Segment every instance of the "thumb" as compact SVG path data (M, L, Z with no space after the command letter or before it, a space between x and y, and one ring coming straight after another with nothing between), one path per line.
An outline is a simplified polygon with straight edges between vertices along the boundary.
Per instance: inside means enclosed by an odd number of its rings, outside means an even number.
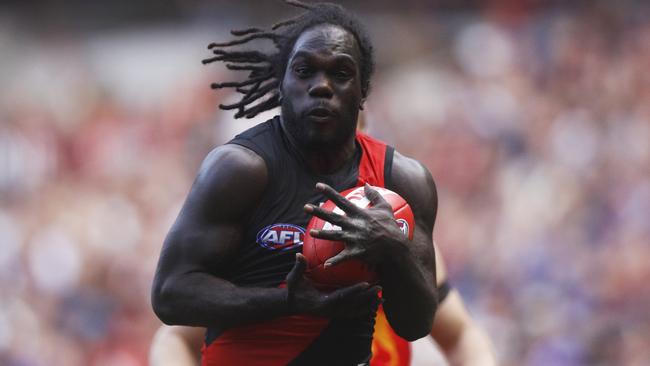
M287 276L287 284L292 285L296 283L300 279L301 279L306 269L307 265L305 257L300 253L296 253L296 259L294 265L292 269Z

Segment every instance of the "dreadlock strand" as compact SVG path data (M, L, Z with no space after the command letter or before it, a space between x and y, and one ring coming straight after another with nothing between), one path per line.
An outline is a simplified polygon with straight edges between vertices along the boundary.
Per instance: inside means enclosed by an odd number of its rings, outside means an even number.
M233 103L229 104L220 104L219 107L220 109L227 110L237 109L240 111L248 105L252 103L257 99L255 98L251 98L249 99L243 99L238 102Z
M268 71L270 67L266 66L246 65L245 65L226 64L226 68L230 70L235 70L239 71L243 70L258 71Z
M226 51L219 49L213 49L212 52L222 58L218 59L228 62L253 63L270 62L269 56L261 52L257 51Z
M235 89L238 93L243 94L244 94L244 98L248 97L249 96L256 91L257 91L262 83L263 82L257 82L259 83L255 83L250 89L247 89L243 87L239 87Z
M216 62L214 61L218 61L223 57L219 56L215 56L217 57L207 58L209 59L204 59L200 62L205 65L209 63Z
M272 30L276 30L279 28L290 25L294 24L299 21L302 17L302 14L301 16L297 16L293 18L275 23L271 28Z
M270 80L273 80L273 76L268 78L269 79L261 80L248 89L241 87L236 88L236 91L240 93L245 95L244 98L248 98L252 93L256 92L263 83ZM279 84L276 79L275 83L279 85ZM248 77L253 77L252 75ZM273 71L268 71L271 72Z
M254 27L250 27L252 28L248 28L239 30L231 30L230 33L235 36L242 36L253 33L263 32L265 30L258 28Z
M219 108L223 110L242 109L242 106L238 105L241 103L236 103L232 104L219 104ZM239 117L234 117L237 118Z
M285 0L285 4L286 3L295 7L297 7L302 8L306 10L310 10L314 9L314 6L310 4L305 3L299 0Z
M257 77L239 82L228 82L216 83L212 83L211 86L214 89L226 88L231 87L241 87L253 84L258 82L262 82L271 78L273 75L272 73L268 73Z
M220 104L219 107L225 110L237 109L241 109L254 102L266 94L270 91L277 89L278 83L276 82L272 82L262 87L256 92L250 94L250 95L243 98L238 102L230 104Z
M261 87L262 83L261 81L259 84L254 85L251 89L247 90L238 87L237 91L244 95L241 100L233 105L237 107L243 107L251 103L260 98L269 92L277 88L278 83L274 82L265 85Z
M240 39L236 39L232 41L228 42L220 43L211 43L207 48L210 49L217 47L227 47L241 44L246 43L254 39L258 39L263 38L269 39L275 42L277 41L278 35L271 32L263 32L259 33L256 33Z
M248 90L245 95L240 102L246 102L245 105L246 105L255 100L258 99L269 92L277 88L279 83L275 81L262 86L262 82Z
M260 113L274 108L279 106L280 102L278 94L275 94L268 99L244 111L244 115L239 116L244 116L249 119L256 116Z
M242 86L236 88L234 89L238 92L236 93L244 94L244 99L249 97L252 93L256 92L260 87L261 84L262 86L262 81L259 81L256 83L248 89L247 89Z
M259 70L252 70L249 74L249 78L255 78L264 75L273 73L273 72L272 68L268 67L267 68Z
M243 94L242 100L247 99L249 99L253 94L253 93L257 92L263 83L263 81L260 81L249 88L241 87L235 89L238 93Z

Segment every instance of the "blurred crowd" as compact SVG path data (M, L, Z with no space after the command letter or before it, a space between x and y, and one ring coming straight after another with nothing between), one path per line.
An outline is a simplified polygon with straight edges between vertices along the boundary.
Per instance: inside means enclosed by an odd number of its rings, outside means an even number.
M533 12L460 12L403 18L393 14L373 14L366 17L378 54L378 68L365 115L369 132L424 163L436 179L440 203L434 236L447 263L451 283L461 292L472 314L492 338L502 365L650 365L650 296L644 282L650 279L650 107L650 11L637 2L599 2L600 6L546 8ZM146 365L150 340L159 323L150 308L149 289L162 241L177 214L203 156L251 121L233 121L232 114L218 111L217 105L231 96L208 89L213 80L233 75L215 67L201 68L205 44L226 34L194 27L138 29L79 37L63 34L36 37L19 26L3 24L0 39L0 167L0 365Z

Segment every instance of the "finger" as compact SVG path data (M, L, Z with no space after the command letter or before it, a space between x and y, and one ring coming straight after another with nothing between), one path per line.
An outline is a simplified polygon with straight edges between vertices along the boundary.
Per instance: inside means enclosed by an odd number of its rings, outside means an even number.
M361 282L350 286L338 289L330 294L334 298L338 300L343 300L355 296L365 291L370 287L369 283L365 282Z
M350 227L349 219L345 216L337 214L331 211L326 210L320 207L315 206L310 204L306 204L304 208L306 212L322 219L335 225L342 227Z
M349 215L359 214L362 210L344 197L338 192L328 185L324 183L317 183L316 188L320 191L340 208Z
M296 259L294 265L292 269L287 276L287 284L292 285L296 283L302 277L307 266L306 260L304 256L300 253L296 253Z
M347 237L346 232L341 230L323 230L311 229L309 233L311 236L316 238L335 241L344 241Z
M324 268L330 267L345 261L353 259L359 256L361 252L356 252L352 250L351 250L346 247L345 249L340 252L335 256L328 259L324 264Z
M380 193L375 189L367 183L366 183L364 187L364 191L366 196L370 201L373 207L390 207L390 205Z

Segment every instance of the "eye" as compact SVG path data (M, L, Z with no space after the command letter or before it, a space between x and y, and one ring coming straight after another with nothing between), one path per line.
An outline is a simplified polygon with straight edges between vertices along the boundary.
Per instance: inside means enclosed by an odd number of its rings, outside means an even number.
M353 74L353 73L346 69L337 69L336 71L335 69L334 75L337 79L344 80L348 80L352 78Z
M302 78L309 76L312 72L312 69L309 67L305 65L298 65L293 68L294 73L299 77Z

